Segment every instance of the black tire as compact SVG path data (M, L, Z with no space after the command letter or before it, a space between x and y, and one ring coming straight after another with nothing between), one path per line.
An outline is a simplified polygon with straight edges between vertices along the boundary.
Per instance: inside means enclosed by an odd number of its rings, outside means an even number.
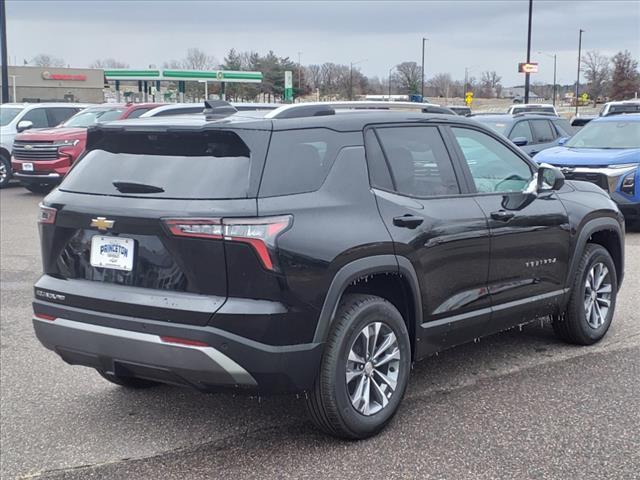
M110 382L126 388L135 389L144 389L149 388L160 385L160 383L154 381L132 377L127 377L114 375L100 370L97 370L100 375L105 379Z
M599 244L587 244L579 264L573 281L570 299L565 313L553 319L553 327L557 336L566 342L579 345L591 345L601 340L607 332L611 324L615 309L618 286L615 265L608 251ZM611 288L610 305L604 319L603 323L597 327L592 326L587 319L587 314L585 305L587 290L585 285L590 271L598 263L603 264L608 269Z
M407 386L411 364L411 347L407 328L402 316L392 304L384 299L376 296L363 294L350 294L343 297L337 311L328 337L319 372L313 391L309 392L307 403L309 414L314 423L324 432L337 437L349 439L362 439L373 436L382 430L394 416L404 395ZM397 367L397 378L395 388L386 400L387 404L380 411L366 415L358 411L351 401L346 378L347 359L359 336L366 326L381 323L381 331L394 332L400 357L399 361L392 367L387 366L392 373ZM379 396L378 408L384 403ZM376 379L376 372L369 372ZM385 386L384 392L392 391ZM384 352L395 351L393 348Z
M22 186L32 193L39 194L47 194L56 187L54 185L46 184L23 183Z
M5 188L9 184L12 177L12 171L10 158L3 154L0 154L0 189Z

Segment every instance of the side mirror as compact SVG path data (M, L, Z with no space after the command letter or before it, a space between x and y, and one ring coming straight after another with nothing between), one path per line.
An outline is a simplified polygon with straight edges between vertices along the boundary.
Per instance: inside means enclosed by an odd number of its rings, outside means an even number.
M558 145L561 146L565 144L569 139L571 137L561 137L558 141Z
M557 168L547 164L541 164L538 169L537 178L537 191L552 190L560 190L564 184L565 180L564 174Z
M27 120L23 120L19 122L18 123L16 127L17 132L20 133L33 127L33 122Z
M528 143L528 141L526 137L517 137L512 140L512 142L517 146L526 146Z

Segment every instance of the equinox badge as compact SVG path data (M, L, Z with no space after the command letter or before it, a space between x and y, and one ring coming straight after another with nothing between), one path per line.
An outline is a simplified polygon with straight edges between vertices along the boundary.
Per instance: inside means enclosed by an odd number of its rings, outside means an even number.
M105 218L106 217L98 217L93 219L92 218L90 226L93 227L97 228L99 230L105 230L112 228L115 222L114 220L110 220Z

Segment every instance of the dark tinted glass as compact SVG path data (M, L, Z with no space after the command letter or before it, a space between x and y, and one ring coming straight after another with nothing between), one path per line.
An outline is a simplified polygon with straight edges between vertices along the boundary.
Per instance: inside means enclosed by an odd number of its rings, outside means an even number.
M49 108L48 113L50 122L49 123L50 126L56 126L62 123L78 112L78 109L72 108Z
M152 108L139 108L130 112L128 116L127 115L127 119L131 119L140 117L143 114L150 110Z
M365 135L365 142L366 154L369 172L370 182L372 186L388 190L393 190L393 186L385 158L374 130L368 130Z
M49 126L46 111L44 108L36 108L29 111L22 117L21 121L30 121L34 124L32 128L45 128Z
M191 198L213 199L242 198L247 196L251 161L249 148L234 132L220 132L144 133L135 132L117 133L97 132L89 136L90 151L75 166L65 178L60 188L66 191L122 196L128 195L161 198ZM147 194L123 194L112 184L116 181L142 184L162 188L163 192Z
M451 161L437 127L408 126L400 127L378 128L377 132L392 173L395 189L398 193L419 197L438 196L455 194L460 192Z
M556 139L555 133L550 122L547 120L533 120L530 121L534 134L537 143L544 143L551 142Z
M322 184L335 160L337 153L341 147L340 134L327 129L319 128L295 130L273 132L260 189L260 196L264 197L311 192L317 190Z
M530 127L528 121L519 121L514 127L508 137L512 140L518 138L526 138L529 143L534 143L533 138Z

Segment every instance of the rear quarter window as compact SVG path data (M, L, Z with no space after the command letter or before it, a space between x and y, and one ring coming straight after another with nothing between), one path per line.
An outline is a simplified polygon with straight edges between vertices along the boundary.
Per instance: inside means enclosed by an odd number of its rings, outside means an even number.
M343 145L343 134L322 128L312 129L277 131L272 134L270 145L260 188L260 196L265 197L305 193L315 191L323 184L332 166L339 151Z

